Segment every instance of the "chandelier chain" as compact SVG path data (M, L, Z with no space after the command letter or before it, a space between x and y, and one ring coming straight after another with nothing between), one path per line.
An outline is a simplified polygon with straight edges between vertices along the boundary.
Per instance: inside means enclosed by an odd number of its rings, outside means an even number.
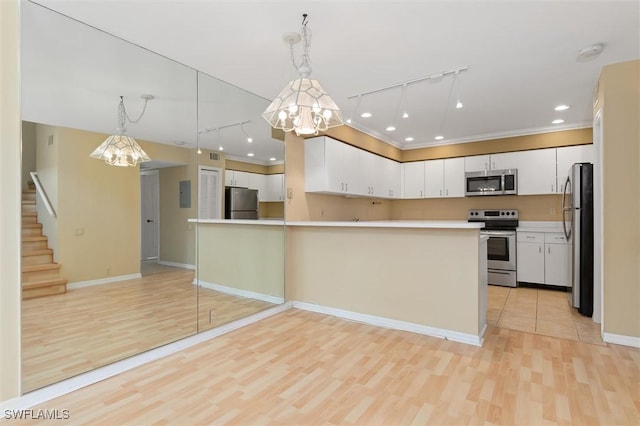
M124 100L123 96L120 96L121 100L119 109L120 121L122 127L124 127L125 122L127 121L133 124L137 124L142 118L146 111L147 106L149 98L145 98L144 106L138 118L134 120L130 118L127 112L124 104Z
M295 59L294 50L294 42L290 41L290 59L293 65L296 70L303 66L311 68L311 62L309 54L310 47L312 34L310 30L307 25L308 23L307 14L303 14L303 18L301 31L301 35L303 46L303 51L301 61L299 65Z

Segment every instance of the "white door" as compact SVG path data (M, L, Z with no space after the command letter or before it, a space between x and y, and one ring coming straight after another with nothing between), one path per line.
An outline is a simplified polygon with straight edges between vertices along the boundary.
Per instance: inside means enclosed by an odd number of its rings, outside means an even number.
M198 191L199 197L198 196L199 219L220 219L222 210L221 207L221 190L222 186L221 177L221 169L213 168L206 168L200 167Z
M141 172L140 176L141 206L141 256L142 260L157 259L159 255L159 177L158 170Z

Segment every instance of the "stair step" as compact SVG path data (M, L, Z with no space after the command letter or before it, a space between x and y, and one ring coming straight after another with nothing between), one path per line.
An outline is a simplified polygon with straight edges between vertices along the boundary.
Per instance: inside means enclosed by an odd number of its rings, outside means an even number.
M37 217L37 212L33 211L23 211L22 213L22 217Z
M48 248L40 248L42 249L27 250L23 250L21 254L22 258L22 267L34 266L36 265L49 264L53 262L53 250Z
M35 227L23 226L21 230L21 234L23 237L38 236L42 236L42 227ZM24 225L28 225L30 224L26 224Z
M22 226L22 228L42 228L42 224L40 223L23 223Z
M28 299L66 293L66 288L67 280L62 278L37 281L22 284L22 299Z
M34 189L27 189L22 191L23 194L35 194L36 192L36 190Z
M36 203L36 201L34 200L24 200L23 198L22 203L22 205L35 205Z
M43 241L47 241L48 239L48 237L44 236L26 236L22 238L22 242L30 242Z
M22 217L22 224L30 224L37 223L37 215L31 215L27 216L23 214Z
M57 263L49 263L45 264L26 266L22 266L22 282L23 284L46 280L59 278L59 272L61 265Z
M33 250L44 249L48 248L48 238L45 236L22 236L22 250Z
M63 278L57 278L53 279L43 280L40 281L26 282L22 284L22 290L28 289L39 288L48 286L53 285L60 285L62 284L66 286L67 280Z

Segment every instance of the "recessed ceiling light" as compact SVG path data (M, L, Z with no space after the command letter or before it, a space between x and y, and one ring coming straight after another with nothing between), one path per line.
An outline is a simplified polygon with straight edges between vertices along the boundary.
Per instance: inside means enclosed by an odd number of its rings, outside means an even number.
M552 121L552 124L559 124L564 123L564 120L562 119L556 119Z
M393 126L389 126L384 129L387 131L395 131L396 129L397 128Z
M404 139L406 140L404 141L410 142L414 141L414 138L412 137L408 137Z
M404 112L402 116L402 118L408 118L409 116L410 115L406 112Z
M252 157L254 156L254 153L248 153L247 156Z
M254 140L250 137L248 137L247 140L248 143L252 143L253 141Z
M463 103L459 100L457 100L456 107L456 109L460 109L463 108Z
M569 109L571 107L568 105L566 105L562 104L564 105L559 105L554 108L556 112L557 111L564 111Z
M224 149L221 145L219 148L219 151L224 151Z
M372 114L368 112L363 112L360 116L363 118L368 118L372 117Z
M272 157L268 160L272 161L276 161L276 158L274 157Z
M444 138L444 136L439 135L434 138L436 140L443 140Z

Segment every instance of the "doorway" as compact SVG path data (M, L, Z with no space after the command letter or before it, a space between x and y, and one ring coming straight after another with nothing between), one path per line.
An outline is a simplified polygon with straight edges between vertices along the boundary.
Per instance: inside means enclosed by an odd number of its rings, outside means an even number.
M222 173L221 169L213 167L205 167L199 166L198 203L198 207L199 219L222 219Z
M140 171L141 215L141 261L157 260L159 255L159 175L158 170Z

